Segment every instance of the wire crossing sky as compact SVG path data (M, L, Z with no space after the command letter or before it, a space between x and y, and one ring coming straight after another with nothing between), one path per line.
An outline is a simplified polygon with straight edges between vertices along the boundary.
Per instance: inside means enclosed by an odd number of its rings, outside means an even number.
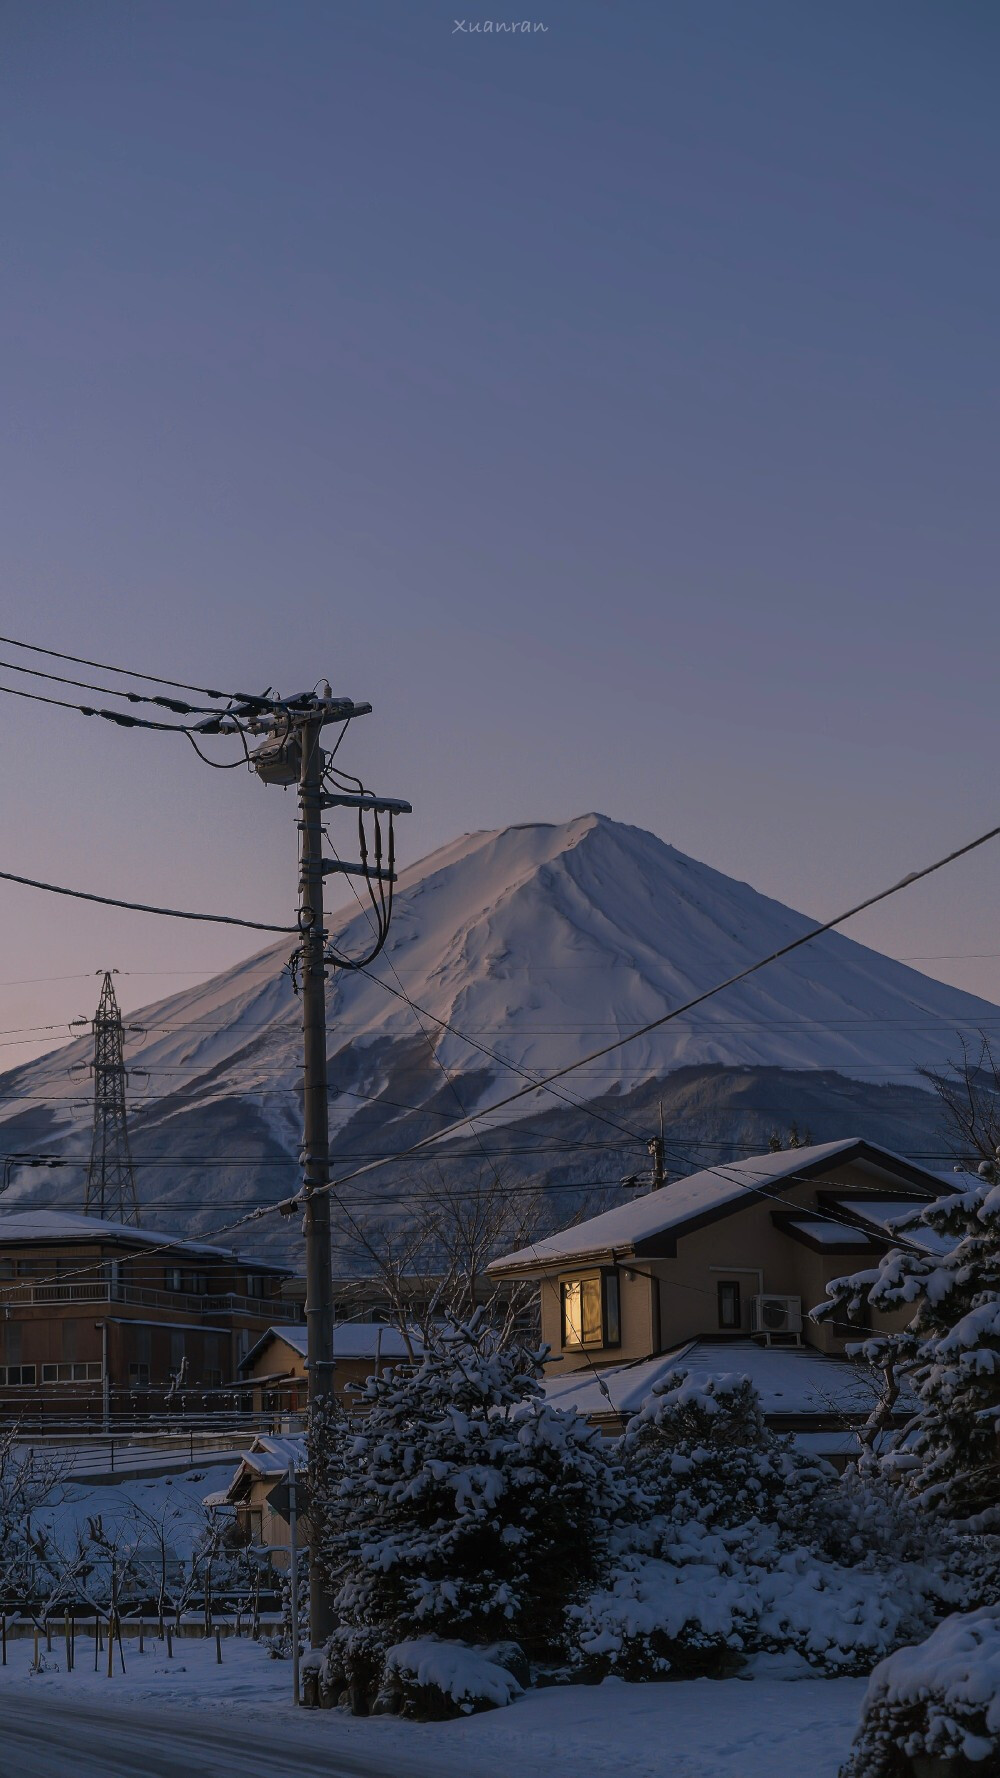
M268 0L47 8L10 0L0 70L5 388L2 628L67 657L63 677L87 681L92 662L135 662L201 704L215 686L291 696L328 677L335 693L374 705L349 733L337 764L411 800L399 867L464 830L606 810L821 920L995 821L997 336L1000 307L996 67L1000 21L992 9L848 4L555 0L532 36L459 35L438 0ZM293 924L296 875L293 805L245 771L205 772L189 746L20 697L0 697L4 869L129 900ZM249 954L254 935L48 899L10 883L0 886L0 1024L40 1025L93 1012L97 969L117 966L127 1009ZM996 849L988 848L852 924L852 935L1000 1002Z

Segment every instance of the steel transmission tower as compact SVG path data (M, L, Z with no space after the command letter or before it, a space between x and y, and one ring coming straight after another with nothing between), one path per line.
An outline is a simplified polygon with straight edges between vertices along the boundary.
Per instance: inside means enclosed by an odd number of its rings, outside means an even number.
M138 1226L139 1214L133 1166L127 1129L126 1092L127 1077L123 1053L123 1026L110 971L105 971L99 1004L92 1026L94 1037L94 1113L92 1147L87 1179L84 1212Z

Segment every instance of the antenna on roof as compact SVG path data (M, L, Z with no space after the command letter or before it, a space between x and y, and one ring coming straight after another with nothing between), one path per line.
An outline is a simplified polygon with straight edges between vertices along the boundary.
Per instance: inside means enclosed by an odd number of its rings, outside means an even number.
M128 1131L125 1093L128 1080L123 1053L124 1036L121 1015L113 985L111 971L104 971L99 1005L92 1024L94 1036L94 1112L92 1146L86 1185L84 1212L138 1226L140 1220Z

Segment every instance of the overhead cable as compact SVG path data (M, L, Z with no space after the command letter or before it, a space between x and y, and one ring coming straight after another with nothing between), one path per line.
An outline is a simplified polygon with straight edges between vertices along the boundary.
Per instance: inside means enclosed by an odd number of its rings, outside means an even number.
M0 879L62 896L159 916L194 921L230 925L248 929L283 934L297 932L297 927L260 922L228 915L197 912L140 903L56 885L0 869Z

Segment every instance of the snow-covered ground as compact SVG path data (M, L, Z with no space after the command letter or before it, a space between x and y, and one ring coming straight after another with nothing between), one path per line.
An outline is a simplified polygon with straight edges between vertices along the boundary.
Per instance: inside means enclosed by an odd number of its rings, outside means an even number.
M191 1467L187 1464L175 1474L125 1479L98 1484L67 1479L55 1489L51 1503L36 1509L34 1516L35 1529L48 1528L60 1544L69 1544L88 1519L101 1518L106 1531L133 1530L141 1542L142 1526L148 1527L150 1538L160 1530L178 1560L186 1560L205 1523L204 1497L227 1487L241 1459L240 1451ZM61 1453L54 1453L55 1462L60 1462Z
M163 1768L149 1764L150 1711L156 1709L156 1749L168 1752L171 1727L195 1734L200 1724L225 1740L244 1778L275 1778L272 1742L276 1737L288 1756L280 1762L282 1775L314 1769L317 1752L331 1778L340 1770L400 1775L410 1771L456 1778L577 1778L586 1771L639 1778L749 1778L834 1778L850 1747L865 1687L864 1680L784 1679L770 1675L764 1660L752 1680L702 1680L632 1685L620 1682L533 1691L507 1708L448 1723L422 1724L296 1710L291 1698L291 1667L248 1640L224 1639L222 1665L217 1664L214 1641L178 1640L172 1661L159 1643L149 1643L141 1657L132 1638L125 1641L126 1672L107 1679L105 1662L95 1674L92 1649L78 1643L76 1669L67 1675L56 1642L46 1670L31 1676L32 1643L21 1641L8 1644L8 1666L0 1671L0 1707L8 1736L22 1724L29 1703L34 1743L52 1726L52 1757L44 1778L60 1778L66 1707L80 1706L82 1722L96 1709L108 1715L108 1764L117 1729L128 1743L134 1713L143 1713L130 1766L127 1752L114 1762L114 1773L147 1774ZM205 1754L201 1778L231 1769ZM80 1766L74 1744L72 1770L84 1778L90 1769Z

